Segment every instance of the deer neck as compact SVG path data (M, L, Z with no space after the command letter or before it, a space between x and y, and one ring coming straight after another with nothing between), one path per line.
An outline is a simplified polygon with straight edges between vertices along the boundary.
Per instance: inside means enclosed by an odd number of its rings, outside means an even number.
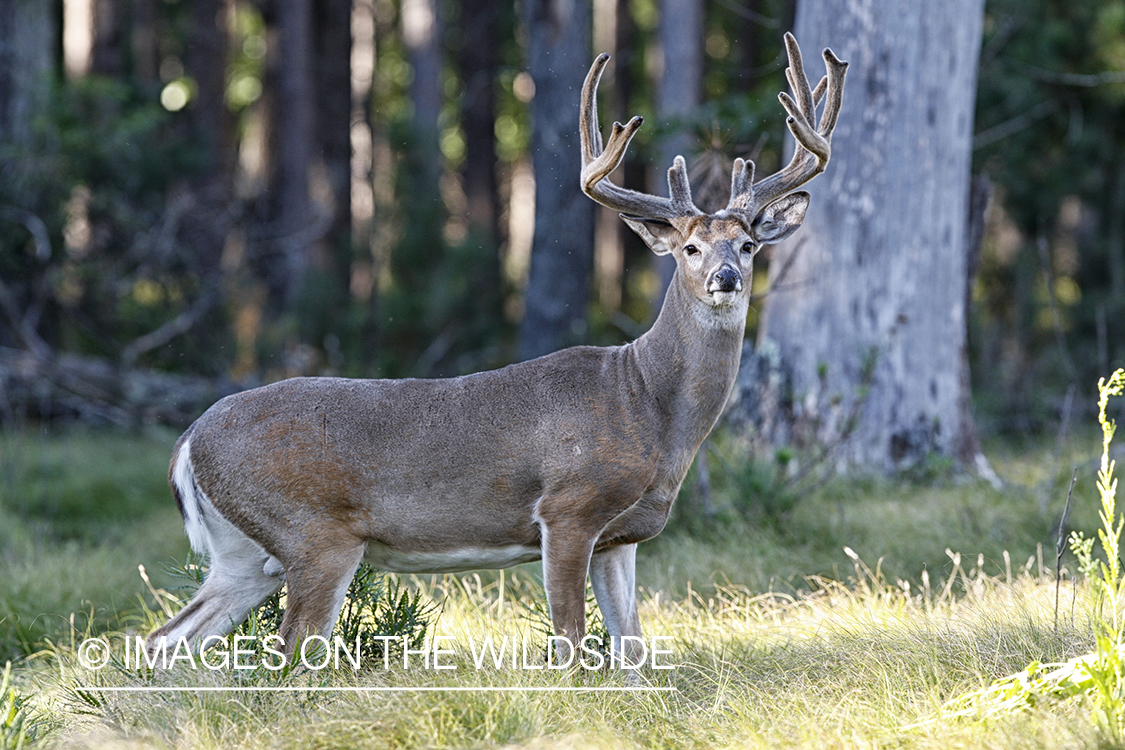
M632 344L644 381L667 421L668 436L674 447L694 452L715 424L727 401L737 376L745 328L746 302L724 309L716 309L692 297L684 290L678 267L653 328Z

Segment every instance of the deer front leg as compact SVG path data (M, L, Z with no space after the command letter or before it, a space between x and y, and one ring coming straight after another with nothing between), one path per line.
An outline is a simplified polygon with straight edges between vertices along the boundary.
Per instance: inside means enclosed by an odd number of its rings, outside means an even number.
M643 661L641 641L642 633L637 609L635 579L636 544L628 544L609 548L593 554L590 566L590 578L597 602L611 639L612 651L621 664L633 666ZM627 643L623 637L629 637Z
M541 522L542 569L549 610L555 637L554 644L555 662L560 665L569 664L572 660L574 647L578 646L585 635L585 589L594 541L594 535L578 530L567 524L553 525L547 522Z

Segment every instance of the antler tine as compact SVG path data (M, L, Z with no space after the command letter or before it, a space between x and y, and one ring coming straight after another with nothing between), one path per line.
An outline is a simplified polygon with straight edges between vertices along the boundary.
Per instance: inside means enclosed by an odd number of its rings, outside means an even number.
M849 63L840 60L830 49L826 48L823 52L827 73L818 89L820 91L822 85L826 87L828 96L818 130L822 135L829 136L834 129L842 106L842 97L844 81Z
M754 184L742 182L737 175L732 179L732 194L727 209L755 212L775 199L794 190L825 170L830 157L830 139L841 109L843 86L848 64L838 59L829 48L823 51L827 72L813 91L805 73L799 47L791 33L785 33L785 41L790 63L785 73L793 94L779 93L779 100L788 113L787 124L797 143L790 163L780 171ZM816 122L816 108L823 98L826 102L820 122ZM733 183L739 183L743 190L736 194Z
M598 123L596 93L597 87L604 69L610 58L609 54L603 53L595 59L584 82L581 94L580 119L580 136L582 152L582 163L584 167L603 153L603 143Z
M728 210L746 211L750 208L754 197L753 180L755 169L754 161L735 158L732 173L731 196L728 206Z
M620 164L631 140L643 122L643 118L635 116L625 125L614 122L610 135L603 148L597 117L596 90L602 73L610 57L603 53L594 62L585 80L581 94L580 131L582 157L581 186L584 193L596 202L623 213L644 218L673 219L703 214L692 202L686 169L682 157L677 157L669 173L670 199L637 192L613 184L608 177Z
M803 64L803 59L798 45L793 35L787 32L784 36L784 40L789 60L789 65L784 72L802 115L806 118L811 120L814 116L814 99Z

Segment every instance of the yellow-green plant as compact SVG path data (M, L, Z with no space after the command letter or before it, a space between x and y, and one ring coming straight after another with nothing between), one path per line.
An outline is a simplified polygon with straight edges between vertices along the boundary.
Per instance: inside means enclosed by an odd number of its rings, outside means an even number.
M1096 558L1093 552L1094 540L1074 531L1070 539L1070 545L1078 560L1079 567L1091 590L1096 644L1096 651L1086 663L1087 693L1091 699L1098 724L1116 740L1125 740L1125 682L1123 678L1122 637L1125 630L1125 615L1122 611L1122 598L1125 588L1119 557L1120 541L1125 517L1119 517L1116 510L1116 496L1117 480L1114 476L1115 462L1108 456L1116 428L1115 421L1106 417L1109 396L1120 396L1125 390L1125 369L1119 369L1107 380L1099 379L1099 422L1103 434L1102 453L1097 482L1101 504L1098 537L1105 559Z

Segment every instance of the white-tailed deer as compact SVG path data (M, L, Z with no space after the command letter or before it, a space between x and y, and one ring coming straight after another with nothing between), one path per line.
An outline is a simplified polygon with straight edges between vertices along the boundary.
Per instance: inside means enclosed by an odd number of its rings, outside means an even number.
M827 75L813 91L803 71L799 47L787 33L789 95L779 94L797 145L791 162L777 173L754 183L754 163L735 159L729 204L709 215L692 203L684 159L677 156L668 174L670 199L619 188L608 180L642 122L615 123L604 150L596 115L596 87L609 56L598 57L586 78L581 98L582 188L590 198L617 211L657 254L673 254L677 269L652 330L624 347L573 347L503 369L443 380L292 379L223 398L181 436L173 454L169 478L193 548L210 556L210 570L202 586L182 611L150 636L150 648L163 637L195 642L228 632L285 582L289 598L281 629L288 650L308 634L330 635L356 567L365 558L378 568L400 572L443 572L502 567L540 559L554 633L576 644L584 635L587 573L610 635L641 637L635 597L635 544L659 534L696 451L717 420L735 382L747 316L753 256L762 244L778 241L798 229L809 201L808 192L792 192L826 168L847 65L826 48ZM815 111L822 97L826 102L818 123Z

